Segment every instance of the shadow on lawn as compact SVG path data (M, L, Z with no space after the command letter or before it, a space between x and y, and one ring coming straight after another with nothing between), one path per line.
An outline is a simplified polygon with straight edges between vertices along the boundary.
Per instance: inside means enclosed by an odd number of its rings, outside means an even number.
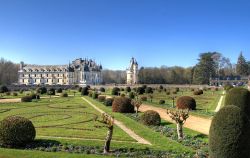
M61 144L61 142L55 140L41 139L37 139L32 142L28 144L27 144L25 148L33 149L34 148L44 147L45 148L53 146L57 146Z

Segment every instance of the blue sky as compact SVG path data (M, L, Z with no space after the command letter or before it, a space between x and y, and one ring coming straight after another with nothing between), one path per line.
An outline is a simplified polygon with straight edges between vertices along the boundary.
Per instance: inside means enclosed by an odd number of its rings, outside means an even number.
M235 63L240 52L243 51L243 55L250 61L250 1L246 0L0 0L0 56L16 62L24 61L25 63L40 64L66 64L71 60L81 57L86 57L91 58L102 64L104 68L113 69L125 69L128 65L129 60L132 56L138 59L139 66L162 66L160 65L172 66L176 65L185 67L195 65L199 54L203 52L212 51L217 51L230 58L233 63Z

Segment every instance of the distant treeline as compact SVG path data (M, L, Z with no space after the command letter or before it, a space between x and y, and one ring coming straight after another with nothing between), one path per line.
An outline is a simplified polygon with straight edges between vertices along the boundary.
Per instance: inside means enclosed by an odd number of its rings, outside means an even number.
M0 85L4 84L7 85L14 83L17 83L18 79L18 71L19 65L12 62L4 59L2 57L0 60Z
M138 74L140 84L209 84L209 80L212 78L218 78L237 75L242 76L246 76L250 75L250 62L245 59L241 52L238 58L237 64L232 64L229 59L225 57L221 54L217 52L208 52L204 53L200 53L197 64L195 66L186 68L177 66L171 67L161 66L163 67L141 67L139 71L139 76ZM10 61L4 60L6 59L1 58L0 63L0 84L9 84L16 83L18 79L18 65ZM109 84L113 83L120 84L126 84L126 71L118 70L106 70L108 69L102 71L103 79L104 84Z

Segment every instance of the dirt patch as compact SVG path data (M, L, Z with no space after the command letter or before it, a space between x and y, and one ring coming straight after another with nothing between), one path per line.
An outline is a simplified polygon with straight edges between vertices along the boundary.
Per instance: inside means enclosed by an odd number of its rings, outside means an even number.
M0 99L0 103L12 103L21 102L21 98L16 98L12 99Z

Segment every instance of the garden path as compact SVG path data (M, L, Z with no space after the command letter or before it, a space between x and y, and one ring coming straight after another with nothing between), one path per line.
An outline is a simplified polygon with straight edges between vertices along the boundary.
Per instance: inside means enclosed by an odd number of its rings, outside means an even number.
M224 97L225 92L224 90L222 94L224 95L221 96L219 101L215 110L215 112L218 112L220 109L221 108L223 99L225 96Z
M209 130L211 122L211 119L208 119L195 116L189 115L189 117L184 125L184 127L194 130L207 135L209 134ZM148 110L152 110L156 111L160 114L161 118L167 121L172 122L174 123L172 119L171 119L167 113L167 110L163 108L156 107L144 104L142 106L141 104L139 111L144 112Z
M143 144L152 145L151 143L138 135L132 130L124 125L123 123L115 119L114 122L115 124L125 132L131 137L137 141L138 143ZM101 113L104 113L104 111L99 108L85 98L83 97L81 98L94 108Z

